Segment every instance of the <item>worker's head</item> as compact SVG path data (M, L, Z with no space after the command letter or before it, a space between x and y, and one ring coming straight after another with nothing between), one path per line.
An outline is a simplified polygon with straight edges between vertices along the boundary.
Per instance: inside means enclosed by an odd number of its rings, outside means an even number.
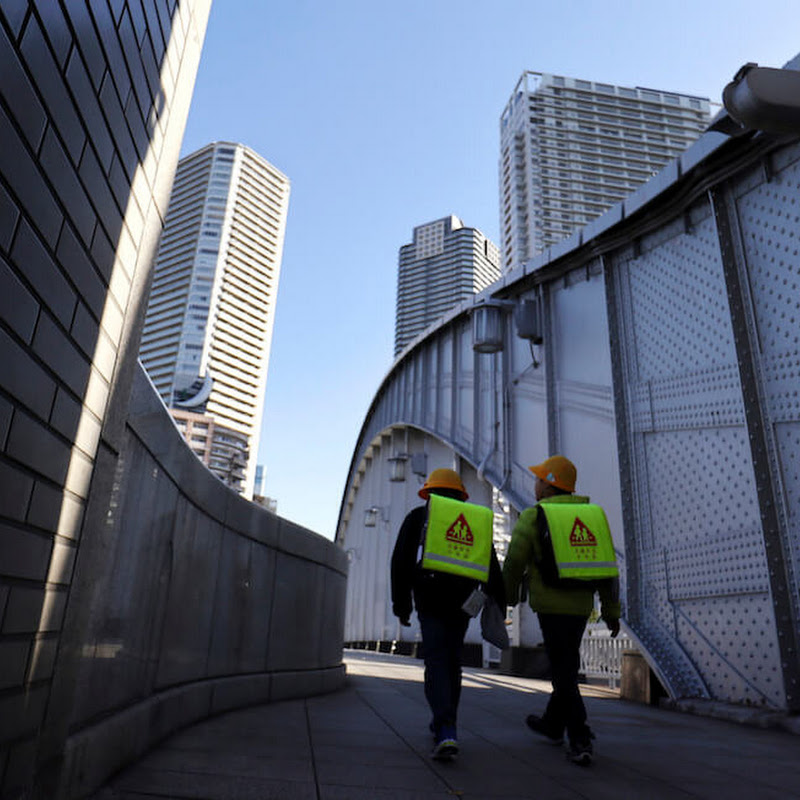
M574 492L577 473L575 466L569 459L560 455L553 455L540 464L528 467L537 479L535 489L537 501L541 499L559 494L570 494Z
M451 469L443 468L439 468L433 470L429 475L425 483L420 489L418 493L421 498L427 500L431 493L445 496L464 501L468 499L468 494L458 473Z

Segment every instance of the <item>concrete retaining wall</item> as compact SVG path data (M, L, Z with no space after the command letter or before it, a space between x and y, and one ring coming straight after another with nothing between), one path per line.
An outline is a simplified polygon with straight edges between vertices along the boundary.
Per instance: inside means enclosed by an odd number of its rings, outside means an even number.
M330 691L343 685L342 648L347 559L340 547L247 501L226 488L190 452L142 370L135 381L125 447L113 485L106 528L106 571L93 575L89 613L74 672L75 688L72 732L67 741L59 791L62 797L82 797L121 765L135 759L160 738L203 717L237 707Z

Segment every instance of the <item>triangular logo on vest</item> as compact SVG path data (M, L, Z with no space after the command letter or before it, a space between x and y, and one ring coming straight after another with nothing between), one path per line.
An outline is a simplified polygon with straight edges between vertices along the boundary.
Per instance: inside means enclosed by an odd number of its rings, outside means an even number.
M457 518L447 530L445 536L446 540L465 546L473 546L474 542L474 537L470 527L466 519L462 513Z
M576 547L597 546L597 540L595 536L580 518L576 516L569 538L569 542L571 546Z

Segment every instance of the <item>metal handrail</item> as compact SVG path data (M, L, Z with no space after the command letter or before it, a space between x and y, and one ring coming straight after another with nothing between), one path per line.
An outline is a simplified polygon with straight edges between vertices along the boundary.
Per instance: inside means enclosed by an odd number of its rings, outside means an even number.
M580 652L580 672L588 678L606 678L610 688L617 688L621 679L622 663L622 655L624 651L636 649L635 642L622 631L615 639L611 637L610 633L603 623L588 625L581 643Z

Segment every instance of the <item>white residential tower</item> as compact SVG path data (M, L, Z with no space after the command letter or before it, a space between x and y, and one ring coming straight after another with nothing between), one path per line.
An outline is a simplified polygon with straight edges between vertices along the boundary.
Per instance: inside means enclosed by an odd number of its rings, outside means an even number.
M709 125L709 99L640 87L632 88L527 71L520 78L501 117L499 175L502 264L503 273L517 267L594 218L627 195L687 148Z
M395 357L415 337L453 307L500 278L500 260L498 248L477 229L465 227L460 219L452 215L414 228L413 242L400 247L399 257L395 341Z
M191 446L215 474L247 497L252 497L290 189L288 178L255 152L240 144L220 142L209 145L179 161L156 265L140 350L140 360Z

